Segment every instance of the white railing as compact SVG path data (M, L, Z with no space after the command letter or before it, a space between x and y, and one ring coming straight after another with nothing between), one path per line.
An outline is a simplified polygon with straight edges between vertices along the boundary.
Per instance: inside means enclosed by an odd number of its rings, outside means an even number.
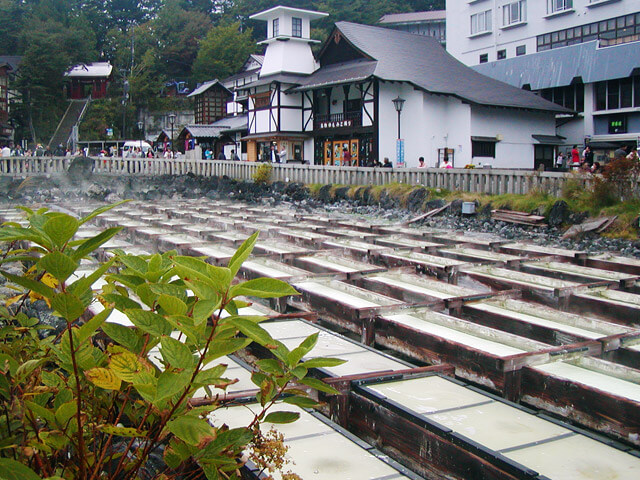
M273 164L272 180L310 184L377 185L400 183L475 193L501 194L508 193L523 194L535 189L558 196L567 180L573 176L566 173L500 169L466 169L404 168L400 169L357 167L345 167L291 164ZM108 157L104 158L93 158L93 174L118 176L127 175L144 176L193 174L204 176L227 176L240 180L251 180L255 171L262 164L253 162L181 159L161 159ZM21 177L30 175L61 174L67 170L72 159L68 157L13 157L0 159L0 175ZM591 180L586 176L581 178L586 184Z

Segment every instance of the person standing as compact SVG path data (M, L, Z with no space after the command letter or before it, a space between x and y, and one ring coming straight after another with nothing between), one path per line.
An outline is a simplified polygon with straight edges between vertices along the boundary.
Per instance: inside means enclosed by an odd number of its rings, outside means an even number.
M577 145L573 145L573 147L571 151L571 159L572 167L576 167L580 165L580 156Z
M419 157L419 163L418 168L425 168L427 167L425 163L424 157Z
M232 149L231 152L231 160L235 161L239 161L240 160L239 156L234 152L236 151Z
M637 161L639 160L639 156L636 147L632 147L630 153L625 157L629 160L633 161Z
M614 160L625 158L628 154L627 146L623 144L620 148L614 151Z
M382 166L382 167L387 168L393 168L393 166L388 157L386 157L384 158L384 162Z
M583 161L589 165L589 166L593 165L594 155L594 154L589 145L587 145L584 150L583 153Z
M351 166L352 156L350 152L347 148L343 148L343 161L345 166Z
M279 163L286 163L287 157L287 151L285 146L283 145L278 155L279 157Z
M449 161L448 157L445 156L443 160L443 162L440 166L440 168L449 169L453 168Z

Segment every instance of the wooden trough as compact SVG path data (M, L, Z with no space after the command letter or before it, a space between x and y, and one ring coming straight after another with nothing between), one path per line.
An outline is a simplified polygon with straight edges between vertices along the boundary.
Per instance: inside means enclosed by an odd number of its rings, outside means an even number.
M446 479L453 480L573 479L578 480L613 478L631 479L640 477L640 458L609 443L602 442L574 427L548 419L520 406L482 392L457 381L434 374L388 381L365 380L354 382L353 391L349 398L349 423L358 436L372 443L426 478L436 480Z
M535 365L549 362L551 358L590 354L597 355L602 351L599 342L583 342L562 346L553 346L502 331L478 325L475 323L423 308L405 312L381 314L375 319L374 332L370 337L375 339L375 343L414 359L431 364L449 364L455 367L456 375L496 392L512 400L517 399L520 393L521 368L527 365Z
M425 273L450 282L455 284L458 272L463 267L471 265L469 263L421 252L416 252L409 250L394 250L396 251L382 252L374 259L388 268L407 266L413 266L418 272Z
M287 261L296 267L316 273L327 273L344 274L348 278L363 274L384 271L384 267L375 265L336 255L336 252L326 251L319 251L313 255L294 256L287 258Z
M617 323L635 328L640 328L640 295L636 294L601 288L584 291L575 291L570 294L567 310L582 314L591 314L608 320L612 322Z
M557 361L543 365L530 366L522 370L522 402L553 413L636 446L640 446L640 371L599 359L584 357L563 361Z

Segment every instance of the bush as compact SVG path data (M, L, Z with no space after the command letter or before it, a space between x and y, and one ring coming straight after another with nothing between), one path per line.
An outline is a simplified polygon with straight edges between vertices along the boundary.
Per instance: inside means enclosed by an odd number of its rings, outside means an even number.
M270 163L261 163L257 168L253 175L253 179L256 184L269 184L271 181L272 172L273 168Z
M225 268L212 266L197 258L179 256L175 251L143 257L121 253L82 276L75 274L82 260L118 233L119 228L110 228L84 241L72 239L80 226L111 207L102 207L81 220L62 213L24 208L30 226L24 228L14 223L0 227L0 243L8 245L2 256L0 272L19 294L0 305L0 407L0 478L113 479L174 478L196 469L209 479L238 478L242 451L262 440L257 428L261 422L284 423L296 420L297 413L267 412L277 401L307 407L318 405L299 388L292 390L294 382L329 393L338 393L320 381L306 378L308 364L301 360L316 344L318 335L311 335L292 351L274 339L258 324L266 318L241 316L238 310L247 304L239 296L273 298L298 294L292 287L278 280L262 278L233 284L234 277L257 241L257 232L241 246ZM225 388L237 380L225 377L226 364L217 364L220 358L248 346L253 341L272 351L273 358L258 361L252 379L259 391L256 398L261 407L248 426L230 429L210 424L206 416L221 405L217 397L210 397L207 405L195 407L189 403L198 389ZM38 335L49 328L24 313L29 300L44 300L63 321L64 329L58 335ZM340 365L340 360L315 358L313 367ZM131 323L129 327L110 319L115 311L123 313ZM105 285L96 293L91 286L102 279ZM90 305L101 304L101 311L93 315Z
M629 200L638 196L638 181L640 178L640 163L637 159L633 160L625 158L620 158L612 161L606 165L602 175L605 181L612 190L619 201Z

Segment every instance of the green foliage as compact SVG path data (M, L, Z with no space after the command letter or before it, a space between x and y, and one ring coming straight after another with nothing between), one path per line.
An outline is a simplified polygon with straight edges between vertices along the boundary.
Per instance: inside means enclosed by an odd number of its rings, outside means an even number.
M239 23L221 24L211 29L202 42L193 66L194 78L199 81L204 81L216 78L223 79L237 72L250 54L256 53L256 46L251 29L242 31Z
M256 184L269 184L271 181L272 172L273 168L270 163L261 163L256 170L253 175L253 179Z
M237 302L240 295L271 298L298 294L289 284L271 278L234 282L235 275L252 250L258 234L251 235L225 267L212 266L197 258L180 256L173 252L144 256L120 254L89 273L78 274L79 262L118 233L119 228L110 228L89 239L73 240L78 228L115 204L78 219L63 213L24 208L29 227L9 223L0 228L0 244L10 245L0 263L0 272L20 294L0 307L0 426L0 478L140 479L150 456L162 443L167 470L154 474L154 478L173 478L199 466L208 479L236 478L242 452L259 437L260 422L287 423L298 418L297 412L268 413L273 404L281 403L309 408L317 404L292 384L299 383L329 393L337 391L318 380L306 378L308 369L340 364L342 360L323 358L301 361L316 344L318 336L313 334L292 350L274 339L259 324L266 318L238 315ZM226 365L215 363L221 357L235 352L254 341L273 352L273 357L259 361L251 378L259 391L256 399L262 407L247 426L230 430L226 426L210 424L207 414L220 407L217 397L210 397L207 406L193 407L190 402L197 390L224 389L236 380L225 377ZM39 333L47 328L22 312L26 299L43 299L67 325L62 333L41 339ZM13 263L28 266L24 274L9 273L7 266ZM115 311L125 315L131 325L115 319ZM91 286L102 279L105 285L96 293Z

